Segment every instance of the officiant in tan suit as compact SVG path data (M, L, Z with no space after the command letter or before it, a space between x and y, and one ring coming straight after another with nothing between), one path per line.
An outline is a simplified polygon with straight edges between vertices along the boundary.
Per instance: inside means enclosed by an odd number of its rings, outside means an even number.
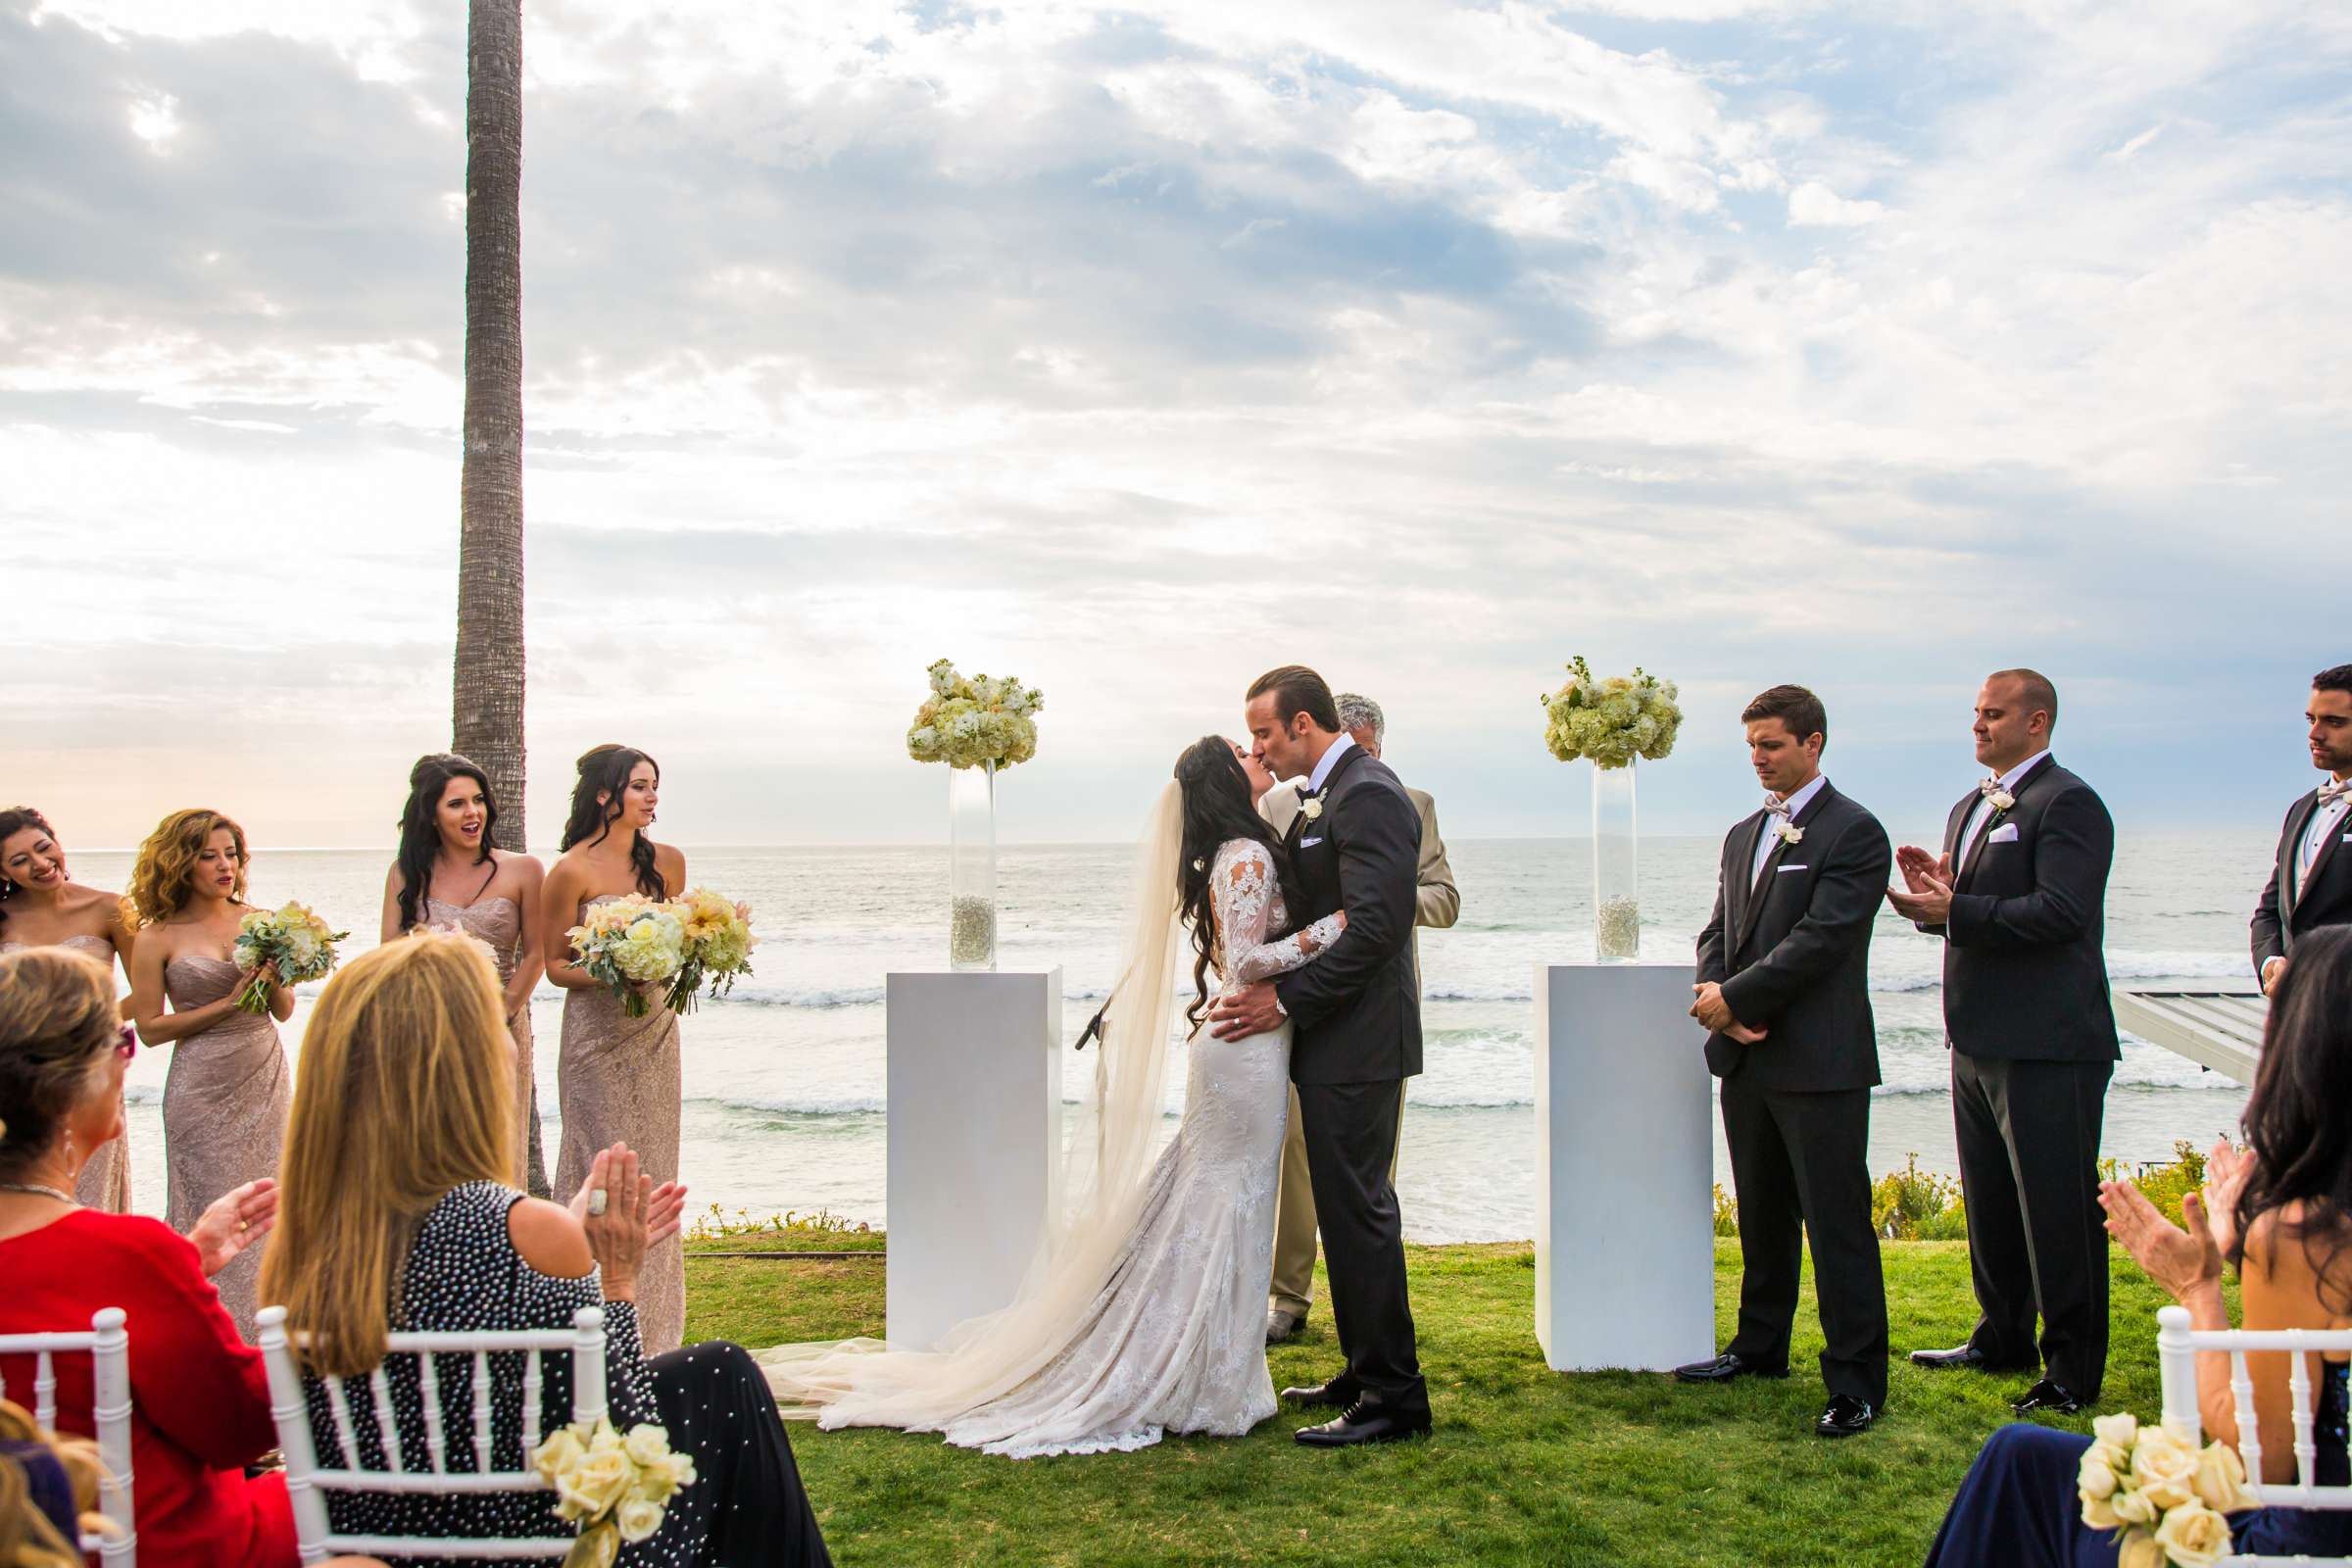
M1267 1325L1267 1344L1283 1344L1298 1335L1309 1310L1318 1236L1298 1103L1293 1088L1281 1163L1279 1203ZM1451 928L1458 916L1459 897L1439 829L1432 796L1408 786L1405 792L1419 813L1420 827L1416 927ZM1379 705L1358 694L1341 693L1335 699L1342 729L1376 761L1381 759L1386 719ZM1260 809L1279 834L1286 834L1298 808L1298 794L1303 778L1277 783L1260 801ZM1402 1136L1402 1086L1397 1125ZM1397 1153L1392 1150L1391 1176L1395 1174ZM1415 976L1420 979L1416 944Z

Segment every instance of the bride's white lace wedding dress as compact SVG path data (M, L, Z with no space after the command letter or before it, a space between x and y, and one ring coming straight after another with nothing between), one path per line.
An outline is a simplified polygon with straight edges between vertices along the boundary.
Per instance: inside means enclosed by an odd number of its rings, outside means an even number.
M894 1351L868 1358L874 1375L862 1377L855 1360L822 1379L820 1426L887 1425L941 1433L952 1444L1017 1457L1136 1449L1158 1442L1165 1432L1239 1437L1278 1408L1264 1354L1264 1309L1270 1274L1280 1152L1285 1131L1291 1028L1223 1042L1204 1029L1191 1042L1185 1106L1179 1130L1151 1168L1135 1224L1124 1247L1080 1261L1090 1280L1054 1282L1063 1298L1087 1303L1073 1313L1011 1312L984 1327L977 1339L926 1356ZM1234 839L1220 848L1210 872L1217 930L1214 961L1227 991L1302 965L1337 938L1336 916L1270 943L1265 935L1287 921L1268 851L1256 842ZM1026 1369L973 1402L952 1392L969 1388L947 1363L976 1348L975 1359ZM770 1370L784 1396L810 1398L810 1381Z

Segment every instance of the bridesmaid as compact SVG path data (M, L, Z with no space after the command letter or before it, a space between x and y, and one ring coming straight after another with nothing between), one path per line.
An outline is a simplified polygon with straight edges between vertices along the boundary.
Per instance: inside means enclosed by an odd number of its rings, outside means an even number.
M235 1000L259 971L241 971L231 957L239 923L246 913L247 840L238 824L217 811L193 808L167 816L139 847L122 917L139 932L130 958L132 1018L141 1040L151 1047L174 1043L164 1098L170 1228L185 1233L221 1195L251 1180L276 1175L291 1098L292 1078L276 1027L293 1011L293 992L271 978L268 1015L241 1011ZM214 1280L224 1306L251 1341L261 1250L255 1249L233 1260Z
M126 971L134 940L122 915L119 897L70 880L65 854L45 816L28 807L0 809L0 953L50 945L74 949L105 963L111 972L119 960ZM123 1134L100 1146L83 1164L75 1184L76 1200L82 1207L122 1214L131 1210L130 1165Z
M514 1054L518 1157L510 1184L526 1192L533 1160L530 1156L534 1045L529 1001L547 967L540 931L544 869L537 858L496 848L491 841L499 812L485 772L466 757L444 753L421 757L412 770L397 858L386 876L380 934L383 943L422 928L460 928L489 946L502 980L504 1008Z
M628 1018L619 999L578 965L567 935L591 904L638 893L660 900L685 888L686 862L677 848L656 844L646 835L656 818L661 773L653 758L633 749L605 744L582 755L559 861L546 875L541 928L548 978L566 991L559 1061L561 1149L554 1190L568 1194L580 1189L599 1151L623 1141L639 1152L647 1173L658 1182L677 1180L682 1097L677 1016L656 999L646 1017ZM683 1251L674 1238L648 1252L639 1280L638 1313L646 1354L659 1355L681 1346L684 1310Z

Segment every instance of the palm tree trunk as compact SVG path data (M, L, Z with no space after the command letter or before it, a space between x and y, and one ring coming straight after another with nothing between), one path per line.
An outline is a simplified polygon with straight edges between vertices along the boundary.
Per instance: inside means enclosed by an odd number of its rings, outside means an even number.
M525 667L522 484L522 355L519 195L521 168L521 0L470 0L467 55L465 398L458 621L454 675L454 748L482 765L503 808L494 834L499 848L525 850ZM547 1192L535 1092L530 1122L529 1186L536 1196Z

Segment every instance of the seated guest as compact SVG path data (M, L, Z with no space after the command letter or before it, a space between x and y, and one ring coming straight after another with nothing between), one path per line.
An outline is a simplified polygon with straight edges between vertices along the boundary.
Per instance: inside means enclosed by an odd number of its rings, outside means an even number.
M39 1429L29 1412L10 1401L0 1398L0 1568L82 1568L76 1541L85 1518L97 1512L102 1472L95 1446L86 1440L61 1440Z
M2174 1226L2130 1183L2101 1184L2109 1230L2182 1306L2198 1331L2230 1328L2220 1284L2225 1259L2240 1265L2244 1329L2261 1330L2352 1328L2352 927L2308 932L2274 996L2257 1080L2242 1118L2251 1153L2216 1147L2203 1193L2183 1200L2187 1230ZM2089 1437L2019 1423L1994 1433L1965 1479L1927 1560L1931 1568L2035 1568L2117 1563L2113 1533L2083 1524L2076 1478ZM2352 1551L2352 1514L2274 1506L2230 1517L2236 1552L2334 1556ZM2295 1481L2288 1355L2248 1353L2265 1483ZM2346 1485L2347 1364L2314 1355L2318 1485ZM2197 1401L2206 1436L2233 1446L2240 1445L2228 1356L2217 1352L2197 1356Z
M625 1145L597 1154L586 1186L568 1210L509 1188L519 1130L501 989L486 947L462 934L427 932L358 956L327 984L305 1031L282 1171L282 1215L263 1265L262 1300L287 1308L290 1327L309 1333L310 1415L322 1452L335 1451L331 1408L322 1376L364 1375L379 1363L389 1333L568 1328L577 1309L601 1303L607 1312L607 1373L612 1425L659 1424L695 1462L699 1479L672 1497L660 1534L620 1549L621 1564L825 1565L830 1563L766 1380L740 1347L706 1342L648 1360L642 1354L635 1303L647 1246L676 1232L682 1189L654 1190ZM328 1493L329 1515L338 1533L474 1538L564 1534L549 1494L464 1495ZM493 1466L520 1464L520 1356L494 1358ZM416 1361L405 1356L385 1368L401 1449L422 1455L427 1436ZM443 1431L469 1431L474 1400L469 1367L442 1364L438 1380ZM368 1385L347 1386L363 1468L387 1467ZM571 1367L553 1358L543 1392L543 1431L569 1420ZM451 1468L472 1469L469 1446L453 1446Z
M129 1318L133 1495L140 1558L146 1564L290 1568L298 1559L282 1475L247 1478L243 1468L276 1446L262 1357L242 1341L207 1278L269 1226L274 1194L259 1182L226 1196L185 1241L152 1218L88 1210L74 1202L75 1176L90 1154L121 1132L122 1080L136 1039L120 1019L111 974L98 961L64 947L40 947L0 955L0 1334L53 1332L85 1326L100 1307L123 1307ZM91 1359L75 1355L56 1357L58 1426L73 1437L94 1437ZM32 1385L31 1356L0 1356L0 1369L15 1388Z

